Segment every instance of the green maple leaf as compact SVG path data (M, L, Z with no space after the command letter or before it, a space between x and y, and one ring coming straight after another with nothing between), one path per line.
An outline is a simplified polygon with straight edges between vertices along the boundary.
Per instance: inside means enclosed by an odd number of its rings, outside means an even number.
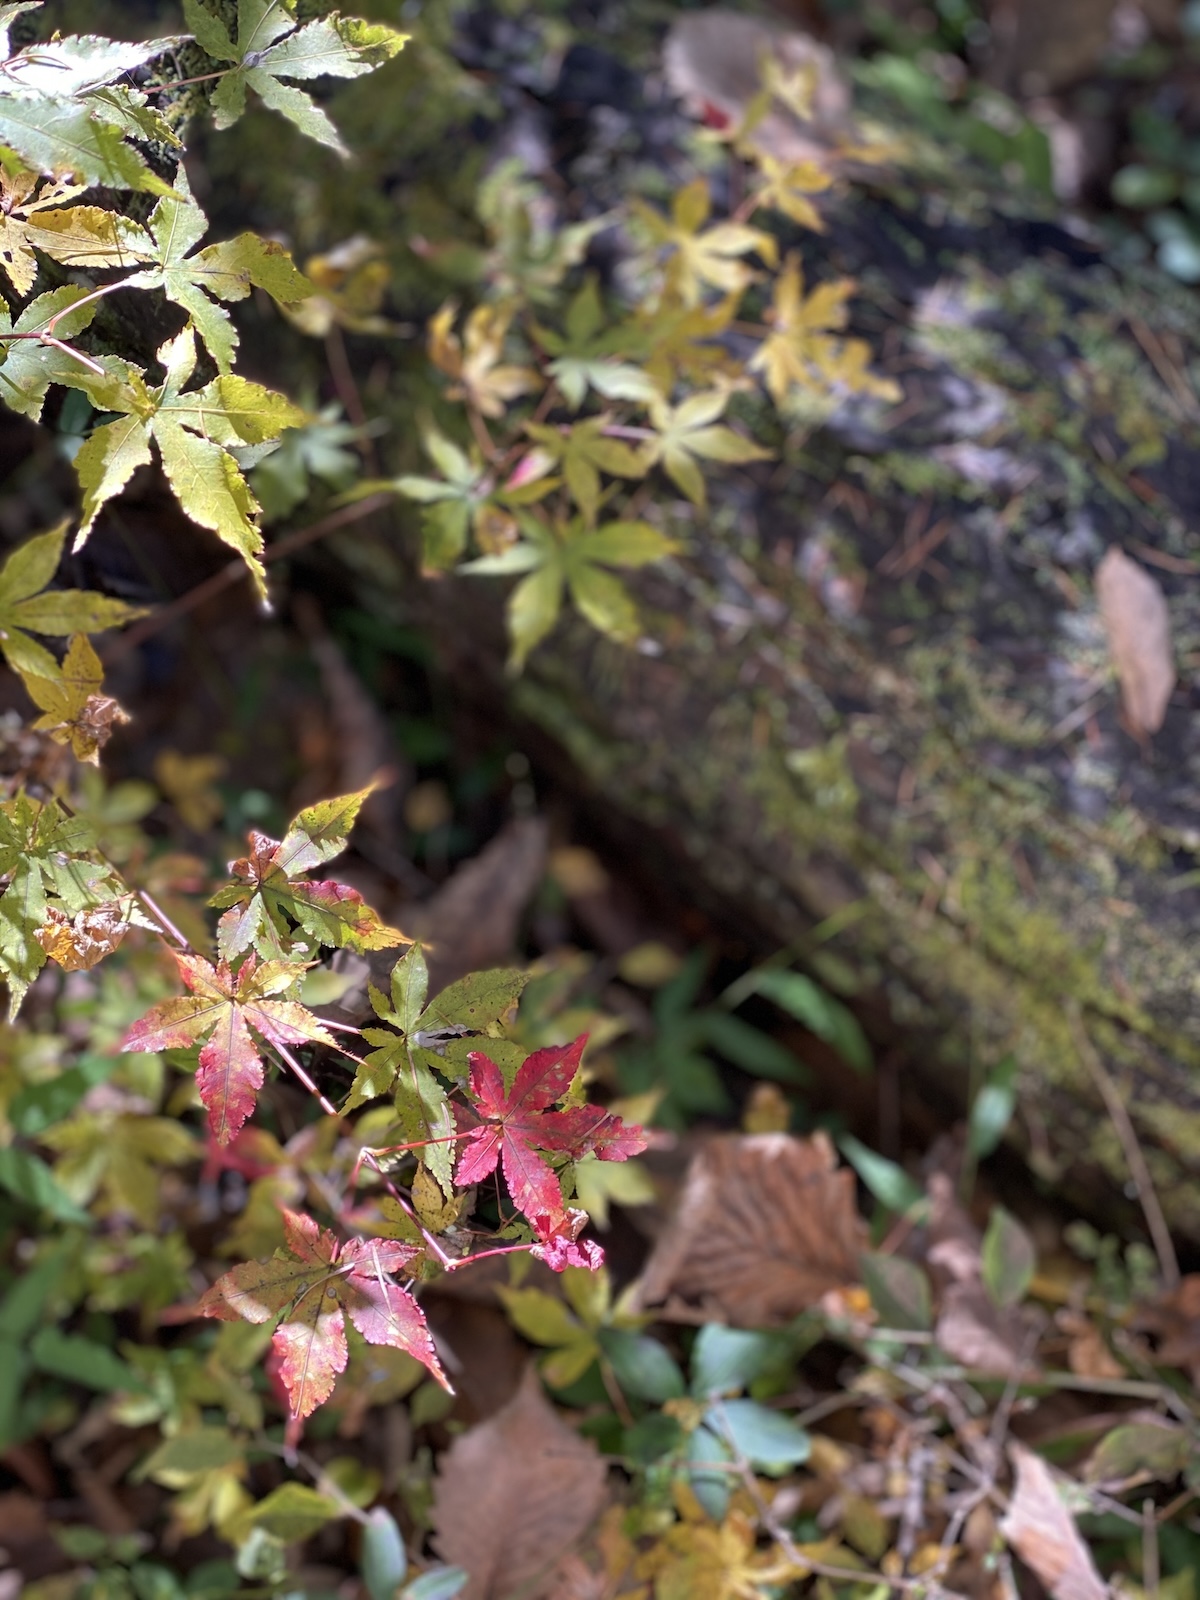
M67 167L85 184L168 193L170 187L152 171L138 151L126 141L133 101L127 96L114 98L110 86L124 74L184 42L182 35L135 43L86 36L72 36L39 43L7 57L0 87L0 140L34 172L60 172Z
M389 27L340 16L337 12L297 27L294 0L239 0L236 44L221 22L197 0L184 0L185 19L200 45L214 61L233 63L215 91L211 101L216 128L223 129L237 121L245 110L247 90L253 90L265 105L289 119L302 133L344 155L348 154L331 120L307 93L281 80L307 81L324 76L355 78L376 69L399 52L409 37Z
M525 430L550 457L560 464L568 490L589 525L594 523L601 499L601 472L616 476L637 479L645 476L650 464L640 452L627 443L606 435L612 419L605 414L580 421L565 429L550 425L527 423Z
M519 515L522 541L497 555L484 557L466 564L458 570L480 574L526 574L509 597L507 614L512 646L510 670L519 671L531 651L554 627L566 592L589 623L604 635L626 645L635 641L641 631L637 609L623 584L606 568L636 568L659 560L677 548L676 543L644 521L612 522L590 530L580 518L553 526L534 514Z
M3 364L0 368L0 397L9 408L35 421L39 420L51 383L74 384L86 370L76 358L56 346L44 344L34 337L0 341ZM90 324L97 310L96 300L72 310L74 302L87 299L87 289L71 285L40 295L24 309L14 324L7 306L0 305L0 335L30 335L51 334L59 341L69 341Z
M149 389L141 371L115 357L102 358L105 374L101 379L82 368L62 379L87 392L98 409L119 413L118 418L95 429L77 453L75 467L83 492L83 518L75 548L85 540L101 507L122 490L137 467L152 461L151 441L157 446L164 471L185 514L238 551L251 569L260 593L265 594L265 574L258 555L263 547L258 506L230 450L276 438L287 428L303 425L308 416L279 393L232 374L221 374L198 390L184 390L196 364L195 335L190 325L158 352L168 377L161 387Z
M158 289L186 311L223 374L230 370L239 340L228 314L216 303L245 299L254 287L261 287L278 302L291 305L309 296L314 288L296 268L286 248L248 232L233 240L208 246L194 255L189 254L207 231L207 217L192 197L182 164L176 174L174 194L162 196L149 219L148 228L135 243L141 258L155 263L125 279L125 287Z
M644 354L648 343L640 329L628 323L612 328L594 277L589 277L568 306L562 335L541 326L534 328L539 343L554 358L547 367L571 408L578 411L590 387L606 399L647 402L659 392L646 372L629 360L618 358Z
M227 962L252 947L265 957L281 957L295 937L294 924L318 944L361 951L391 948L407 941L402 933L385 925L357 891L333 881L309 881L303 874L343 851L360 807L371 791L369 787L357 793L318 803L298 813L281 842L251 832L249 856L231 863L231 873L237 881L218 891L209 904L225 911L218 924L218 951Z
M105 631L145 614L143 608L136 608L93 591L47 590L61 559L68 525L65 521L57 527L22 544L0 568L0 649L11 668L27 683L33 677L62 682L60 665L49 651L29 636L34 633L60 637Z
M769 458L770 452L726 427L714 425L725 410L729 396L727 391L712 390L690 396L674 408L659 397L649 408L656 437L647 447L648 463L661 462L667 474L680 490L697 506L703 508L706 501L705 483L698 462L704 460L730 464L741 464Z
M9 880L0 900L0 970L9 985L9 1020L15 1017L26 992L47 958L35 936L46 920L49 895L63 912L73 914L116 897L120 888L109 865L87 859L95 841L89 828L78 819L67 816L54 800L39 804L23 792L0 804L0 875Z

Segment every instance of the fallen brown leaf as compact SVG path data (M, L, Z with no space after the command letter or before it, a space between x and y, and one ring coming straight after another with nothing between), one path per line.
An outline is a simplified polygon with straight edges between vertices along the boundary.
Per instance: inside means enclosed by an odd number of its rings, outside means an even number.
M1017 1479L1008 1512L1000 1524L1001 1535L1048 1591L1053 1600L1106 1600L1110 1592L1095 1567L1089 1551L1059 1493L1053 1472L1039 1456L1015 1443L1009 1448Z
M832 1146L823 1133L804 1140L780 1133L716 1137L694 1157L675 1216L648 1261L638 1293L642 1305L666 1305L665 1315L688 1315L691 1308L735 1325L757 1327L780 1324L816 1303L826 1292L858 1282L858 1258L866 1243L866 1229L856 1210L854 1173L838 1166Z
M460 867L427 903L401 912L405 929L426 943L431 995L467 973L504 964L514 953L520 919L547 867L547 827L541 818L527 817L513 820L475 857Z
M1111 1353L1101 1332L1087 1316L1078 1310L1062 1309L1056 1316L1057 1325L1068 1336L1067 1363L1073 1373L1086 1378L1117 1379L1125 1377L1125 1369Z
M1009 1378L1033 1374L1027 1352L1031 1330L1017 1308L999 1308L979 1281L953 1282L945 1291L935 1329L935 1341L946 1355L977 1372Z
M1138 738L1161 728L1176 679L1167 602L1159 583L1115 545L1108 550L1097 569L1095 581L1096 594L1115 670L1120 682L1124 712L1131 730Z
M1137 1326L1157 1336L1160 1342L1154 1358L1163 1365L1176 1366L1188 1371L1193 1383L1200 1387L1200 1273L1186 1275L1175 1290L1139 1311Z
M750 140L764 152L791 163L828 159L831 150L852 139L850 93L832 51L806 34L765 20L717 8L683 14L673 24L665 45L664 62L668 86L698 116L712 121L713 113L736 127L762 86L764 61L773 58L788 74L807 69L813 73L812 118L803 120L776 107L755 127Z
M435 1546L443 1560L463 1567L471 1574L461 1600L540 1600L555 1592L559 1563L601 1512L605 1497L605 1467L594 1445L565 1424L545 1397L535 1370L530 1366L515 1397L491 1419L459 1436L443 1458L436 1482L432 1515Z

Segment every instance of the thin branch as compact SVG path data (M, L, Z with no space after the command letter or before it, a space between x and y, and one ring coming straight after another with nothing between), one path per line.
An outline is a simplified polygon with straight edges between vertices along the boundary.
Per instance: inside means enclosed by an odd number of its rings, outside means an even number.
M243 561L235 560L129 629L104 650L106 664L120 659L178 619L249 576L249 569ZM380 492L333 512L316 522L287 535L267 547L260 557L265 564L270 564L335 530L362 520L392 501L391 494Z
M1129 1113L1117 1089L1088 1036L1076 1003L1069 1008L1068 1016L1073 1038L1080 1057L1100 1092L1122 1147L1158 1258L1165 1288L1169 1293L1179 1288L1181 1277L1178 1260L1163 1211Z

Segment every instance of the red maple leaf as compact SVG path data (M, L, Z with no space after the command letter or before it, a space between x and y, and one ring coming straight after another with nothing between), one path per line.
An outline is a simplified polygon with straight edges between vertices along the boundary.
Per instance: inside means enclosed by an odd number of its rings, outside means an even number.
M260 1324L281 1316L272 1338L274 1373L288 1395L294 1417L304 1418L329 1396L348 1359L345 1313L367 1342L402 1349L422 1363L449 1390L424 1316L413 1296L390 1278L421 1254L419 1248L396 1241L357 1238L340 1245L335 1235L306 1215L283 1209L286 1245L266 1261L239 1264L216 1281L198 1304L201 1315Z
M577 1071L587 1038L585 1033L568 1045L539 1050L524 1060L507 1092L498 1066L481 1052L470 1053L469 1106L458 1111L459 1130L469 1130L458 1160L455 1182L465 1188L488 1177L500 1162L511 1199L534 1226L549 1265L591 1265L591 1260L573 1259L581 1252L568 1250L579 1231L564 1203L558 1177L541 1151L563 1152L576 1159L591 1150L602 1160L625 1160L646 1148L646 1134L596 1105L582 1105L556 1111L549 1108L566 1094Z
M312 1041L337 1047L333 1038L311 1012L297 1002L271 998L293 985L305 968L278 960L259 963L251 953L235 975L224 960L215 967L201 956L174 954L189 995L163 1000L129 1028L120 1048L125 1051L148 1052L185 1047L210 1034L199 1055L197 1082L200 1097L209 1113L210 1128L218 1143L228 1144L251 1115L264 1078L264 1066L256 1036L274 1045L292 1045Z

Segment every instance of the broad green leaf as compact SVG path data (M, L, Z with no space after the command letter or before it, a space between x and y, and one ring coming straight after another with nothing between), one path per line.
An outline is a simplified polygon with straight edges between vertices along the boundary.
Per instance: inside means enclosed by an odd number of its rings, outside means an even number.
M704 1014L704 1031L707 1042L734 1064L750 1074L783 1082L806 1082L811 1076L807 1068L791 1051L767 1034L736 1017L715 1010Z
M185 24L203 50L216 61L238 61L239 53L220 21L202 4L202 0L183 0L183 9Z
M392 970L390 981L390 990L395 1016L395 1025L406 1034L411 1033L425 1007L428 989L428 967L419 940L398 960Z
M497 1289L511 1322L518 1332L535 1344L548 1347L573 1346L585 1337L592 1343L589 1361L594 1358L595 1346L587 1332L558 1297L538 1288L511 1288L501 1285Z
M102 121L84 104L38 98L22 99L0 92L0 142L12 149L31 170L53 172L67 166L88 184L166 194L170 186L156 175L119 129Z
M853 1068L865 1074L873 1069L873 1052L857 1020L848 1008L803 974L768 968L755 975L753 991L762 994L800 1021L813 1033L833 1046Z
M929 1281L923 1270L914 1263L895 1255L867 1254L860 1259L863 1279L873 1306L883 1327L904 1331L926 1332L932 1327L932 1308Z
M174 50L186 41L180 34L139 42L122 41L93 35L62 36L27 46L5 62L5 71L0 87L0 97L18 96L39 100L70 101L111 82L158 56Z
M682 1397L687 1392L683 1375L674 1359L660 1342L648 1336L627 1330L609 1327L599 1330L597 1337L602 1350L624 1392L637 1398L658 1403Z
M1018 1304L1028 1288L1036 1269L1036 1252L1028 1234L1004 1208L997 1206L992 1210L982 1245L982 1274L984 1285L997 1305L1006 1307Z
M44 1327L34 1336L29 1348L35 1366L39 1369L78 1384L101 1391L142 1390L144 1385L136 1373L106 1346L81 1336L67 1334L54 1327Z
M439 993L420 1015L416 1025L417 1030L426 1033L448 1030L482 1031L502 1017L516 1003L528 981L529 973L519 969L502 968L473 973L453 983Z
M66 1222L87 1225L90 1220L88 1214L75 1205L59 1185L49 1167L33 1153L14 1146L0 1148L0 1186L29 1206Z
M781 1364L787 1353L787 1340L778 1334L731 1328L717 1324L706 1324L697 1335L691 1358L691 1392L699 1398L707 1398L715 1394L728 1394L746 1389L757 1377Z
M649 406L655 437L647 446L647 465L660 462L673 483L698 507L703 509L707 502L703 476L697 463L703 459L732 464L741 464L770 458L770 452L726 427L713 425L723 413L729 398L724 390L713 390L690 396L674 408L658 396Z
M925 1202L924 1192L902 1167L871 1150L851 1135L842 1135L838 1141L838 1147L872 1195L890 1210L899 1214L907 1213Z
M1084 1479L1091 1484L1123 1481L1146 1475L1159 1482L1170 1483L1194 1457L1194 1445L1185 1430L1165 1419L1157 1422L1145 1421L1117 1426L1102 1439L1089 1456L1084 1468Z
M396 1064L394 1103L407 1143L426 1142L417 1155L436 1179L445 1197L450 1198L454 1193L453 1174L455 1121L448 1094L434 1074L433 1062L438 1060L431 1052L413 1048L411 1054L406 1050Z
M294 8L258 0L239 0L237 44L223 30L198 17L194 0L186 14L192 27L202 29L215 60L236 62L218 86L211 103L217 128L229 127L244 111L247 87L253 90L267 106L288 118L304 134L344 155L348 154L327 114L304 92L280 80L307 81L324 76L353 78L372 71L400 52L409 37L386 26L333 15L295 27Z
M338 1503L305 1484L297 1482L288 1482L280 1485L262 1500L236 1517L226 1530L231 1541L241 1544L253 1529L260 1528L286 1543L299 1542L309 1538L327 1524L341 1516L342 1511Z
M509 632L512 644L509 668L519 672L532 649L550 633L556 623L561 608L564 584L561 568L557 565L547 565L533 572L515 587L508 599L506 611Z
M370 1600L396 1600L399 1587L407 1575L408 1563L404 1540L396 1521L384 1507L376 1506L368 1514L366 1523L362 1530L359 1559L359 1570Z
M968 1149L975 1158L986 1157L998 1147L1011 1121L1016 1105L1017 1061L1012 1055L1003 1058L989 1073L988 1079L977 1094L970 1110L968 1122Z
M690 1434L681 1468L692 1490L703 1509L717 1522L724 1521L735 1480L731 1470L731 1452L723 1436L709 1426L701 1425Z
M181 1488L195 1475L228 1466L245 1457L245 1445L224 1428L198 1427L165 1440L139 1465L137 1475L176 1489Z
M568 581L572 600L580 612L597 631L621 644L631 644L640 636L641 626L637 607L624 585L618 578L595 565L579 562L568 567Z
M707 1425L730 1441L737 1453L761 1471L780 1473L807 1460L812 1449L809 1435L784 1414L770 1409L752 1400L734 1399L720 1402L706 1416Z

